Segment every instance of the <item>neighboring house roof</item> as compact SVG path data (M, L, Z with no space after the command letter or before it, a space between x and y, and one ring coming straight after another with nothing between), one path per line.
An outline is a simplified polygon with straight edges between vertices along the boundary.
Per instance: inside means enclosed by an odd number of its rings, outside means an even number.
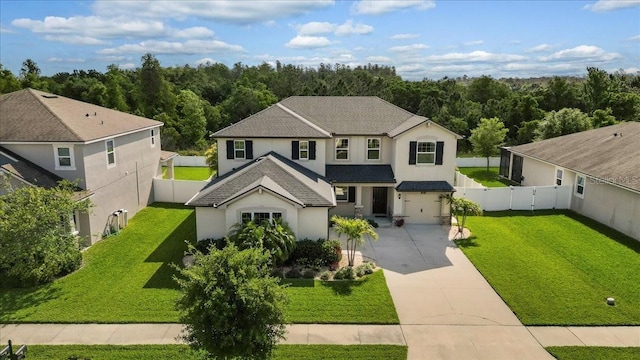
M60 142L80 142L85 143L151 128L162 126L161 122L76 100L32 89L25 89L0 96L0 142L43 142L47 143Z
M326 178L333 183L395 183L396 181L393 171L390 165L326 165L325 170Z
M424 117L418 116L377 97L371 96L294 96L285 99L278 103L230 126L217 132L213 136L218 138L229 137L240 137L301 138L327 138L333 135L388 135L392 137L426 122L432 122Z
M4 148L0 147L0 172L3 172L23 182L33 186L37 186L49 189L55 188L58 184L58 182L64 179ZM74 199L80 200L91 195L91 192L76 188Z
M640 122L626 122L619 124L558 137L517 146L508 149L514 153L539 160L572 170L582 174L640 192Z
M258 189L263 189L304 207L312 206L323 207L330 207L336 204L331 186L328 181L318 174L295 163L275 153L271 152L228 173L211 181L186 204L192 206L210 206L217 207L233 201Z
M402 181L396 188L397 191L404 192L452 192L456 191L454 187L446 181Z
M167 161L178 156L179 155L178 153L169 151L161 150L161 152L160 161L163 162Z

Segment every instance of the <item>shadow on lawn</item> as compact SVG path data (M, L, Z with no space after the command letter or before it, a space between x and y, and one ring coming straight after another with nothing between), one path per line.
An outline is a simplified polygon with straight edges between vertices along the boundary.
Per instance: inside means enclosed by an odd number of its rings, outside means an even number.
M182 257L187 248L185 241L195 242L195 212L190 215L170 234L165 239L145 260L145 262L156 263L161 263L160 268L151 276L143 288L154 288L179 289L172 277L177 272L170 264L176 264L182 266Z
M31 316L37 311L39 305L55 299L62 295L60 289L51 284L47 284L39 287L26 288L0 289L0 323L7 323L16 322ZM23 311L20 316L16 316L16 311L30 309L27 311Z
M370 280L366 277L359 280L349 280L327 281L322 281L322 286L328 287L337 295L347 296L352 294L353 289L364 285Z

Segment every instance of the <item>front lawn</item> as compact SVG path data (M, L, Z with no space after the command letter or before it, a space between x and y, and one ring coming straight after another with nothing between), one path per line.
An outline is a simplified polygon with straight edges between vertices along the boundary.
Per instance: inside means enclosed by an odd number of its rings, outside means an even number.
M461 173L473 179L477 182L487 187L505 187L509 186L509 182L499 177L499 167L490 167L488 172L485 167L463 167L458 169Z
M175 272L171 264L180 264L186 247L185 240L196 241L194 209L175 204L153 204L134 216L127 227L117 235L104 239L84 252L84 264L81 269L48 285L26 289L0 289L0 323L139 323L178 322L178 316L174 308L174 302L178 295L177 286L171 278ZM361 281L325 282L306 280L291 281L287 291L291 301L287 309L288 318L295 323L353 323L398 324L398 318L382 272L379 271Z
M156 360L195 359L193 352L185 345L129 345L125 346L109 345L63 345L51 346L33 345L28 347L28 360L74 359L117 360L132 360L151 359ZM393 345L280 345L275 348L273 360L296 360L300 359L315 360L352 359L361 360L405 360L407 355L407 346Z
M459 244L462 250L525 325L640 325L640 243L596 222L568 211L539 211L534 214L527 211L486 213L481 217L469 217L467 224L472 233L472 239ZM616 306L606 305L606 297L615 297Z
M596 347L574 346L568 346L566 347L547 347L546 350L559 360L582 360L586 359L593 360L635 360L640 359L640 347Z
M196 181L201 180L206 180L213 175L214 175L209 167L174 167L174 180L192 180ZM167 167L163 167L163 178L168 179L167 171Z

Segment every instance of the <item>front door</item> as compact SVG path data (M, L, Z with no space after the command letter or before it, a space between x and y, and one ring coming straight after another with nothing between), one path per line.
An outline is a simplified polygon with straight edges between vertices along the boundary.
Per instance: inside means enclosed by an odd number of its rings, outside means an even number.
M373 187L373 198L372 213L375 215L386 215L387 211L387 187Z

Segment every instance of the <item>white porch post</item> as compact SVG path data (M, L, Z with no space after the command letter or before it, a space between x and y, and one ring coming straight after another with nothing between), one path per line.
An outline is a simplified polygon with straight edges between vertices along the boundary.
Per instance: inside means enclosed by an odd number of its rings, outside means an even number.
M167 161L167 174L168 178L173 180L174 178L174 160L175 159L171 158Z
M405 199L404 198L405 194L401 193L394 189L393 192L393 214L391 215L395 216L404 215L404 208L403 204Z
M356 186L356 190L355 192L356 196L354 210L354 214L355 218L362 218L363 216L362 194L362 186Z

